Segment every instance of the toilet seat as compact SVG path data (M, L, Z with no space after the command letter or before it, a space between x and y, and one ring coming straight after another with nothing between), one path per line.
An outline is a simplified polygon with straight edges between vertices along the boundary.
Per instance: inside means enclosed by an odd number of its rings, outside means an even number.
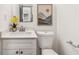
M54 50L50 49L42 49L42 55L58 55Z

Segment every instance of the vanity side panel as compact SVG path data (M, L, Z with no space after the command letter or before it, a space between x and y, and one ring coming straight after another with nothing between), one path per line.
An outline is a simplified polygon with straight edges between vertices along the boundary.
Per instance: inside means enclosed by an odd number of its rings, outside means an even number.
M1 31L0 33L0 56L1 54Z

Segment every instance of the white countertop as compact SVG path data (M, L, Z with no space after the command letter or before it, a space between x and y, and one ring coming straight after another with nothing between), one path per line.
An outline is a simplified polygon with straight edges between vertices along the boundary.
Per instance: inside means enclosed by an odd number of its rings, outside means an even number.
M29 31L23 32L2 32L1 38L38 38L35 32L36 31L30 30Z

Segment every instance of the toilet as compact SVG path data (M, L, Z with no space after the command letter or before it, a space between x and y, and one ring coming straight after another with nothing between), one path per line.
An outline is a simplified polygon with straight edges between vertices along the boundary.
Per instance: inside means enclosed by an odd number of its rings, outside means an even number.
M58 55L52 48L53 43L54 39L54 32L52 31L37 31L38 38L38 42L39 46L41 49L41 54L44 55Z

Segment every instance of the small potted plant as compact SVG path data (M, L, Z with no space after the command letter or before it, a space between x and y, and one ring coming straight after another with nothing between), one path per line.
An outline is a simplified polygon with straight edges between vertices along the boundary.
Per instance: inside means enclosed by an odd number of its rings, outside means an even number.
M10 20L9 31L13 32L17 31L17 27L19 20L17 16L13 16Z

